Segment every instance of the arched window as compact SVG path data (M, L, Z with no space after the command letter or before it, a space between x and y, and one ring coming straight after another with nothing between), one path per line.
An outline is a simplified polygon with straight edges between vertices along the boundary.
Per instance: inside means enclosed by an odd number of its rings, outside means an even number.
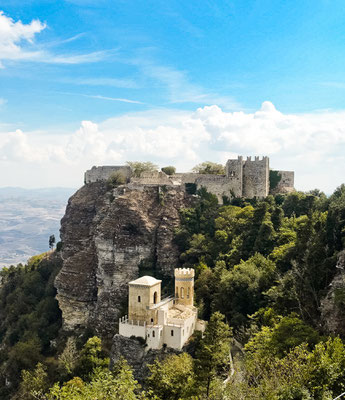
M154 304L158 303L157 302L157 292L154 292L153 301Z
M151 323L153 323L153 318L151 318Z
M188 286L187 291L187 299L191 298L190 297L190 289Z
M141 296L138 296L138 302L141 302Z
M174 330L171 330L171 336L174 336Z
M185 288L181 287L181 297L183 300L184 296L184 289Z
M152 331L152 336L155 337L155 331Z
M178 287L176 287L176 298L180 297L179 296Z

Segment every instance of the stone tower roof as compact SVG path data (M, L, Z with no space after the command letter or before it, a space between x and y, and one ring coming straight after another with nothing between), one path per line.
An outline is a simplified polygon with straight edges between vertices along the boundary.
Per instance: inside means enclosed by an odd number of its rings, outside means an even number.
M129 282L129 285L148 286L153 286L159 283L161 283L161 280L157 280L157 279L151 276L144 276Z

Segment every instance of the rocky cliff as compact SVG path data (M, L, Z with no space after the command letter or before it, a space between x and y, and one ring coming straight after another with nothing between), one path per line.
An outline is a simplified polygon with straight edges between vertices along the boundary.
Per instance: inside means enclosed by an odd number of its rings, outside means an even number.
M329 286L329 290L326 296L321 303L321 319L323 328L327 334L336 334L345 337L345 249L338 254L338 259L336 267L338 271Z
M112 341L112 346L110 356L110 369L122 357L126 359L129 364L133 369L134 377L141 383L143 383L145 379L149 374L149 369L148 365L153 364L155 360L162 361L169 355L182 353L180 351L165 347L159 350L152 350L154 349L147 350L146 345L137 340L139 338L128 338L116 334Z
M55 283L58 293L57 297L63 315L64 329L69 330L90 326L100 335L110 337L115 333L118 319L125 311L127 306L127 282L138 277L141 269L146 268L146 273L153 273L157 276L173 277L173 269L178 265L178 251L172 240L176 228L179 224L179 210L190 205L193 198L180 188L146 187L141 190L131 190L127 187L109 188L106 182L96 182L85 185L70 198L67 206L66 213L61 222L61 230L63 267L57 277Z

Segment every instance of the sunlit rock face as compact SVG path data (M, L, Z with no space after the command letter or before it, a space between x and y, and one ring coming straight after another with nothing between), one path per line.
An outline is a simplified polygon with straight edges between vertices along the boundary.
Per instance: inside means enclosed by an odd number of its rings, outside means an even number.
M61 222L61 228L63 267L55 281L58 293L57 297L63 314L64 329L72 330L89 326L102 336L110 337L115 333L118 319L126 311L128 288L126 283L138 277L140 268L146 268L146 272L164 277L173 277L174 268L178 265L178 250L173 241L174 232L180 223L179 209L190 206L193 198L180 188L145 187L140 190L133 190L124 185L111 190L105 181L86 184L70 198L65 215Z

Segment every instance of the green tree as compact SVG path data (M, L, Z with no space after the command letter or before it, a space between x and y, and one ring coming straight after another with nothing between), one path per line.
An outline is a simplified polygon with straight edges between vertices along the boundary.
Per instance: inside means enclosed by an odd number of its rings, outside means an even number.
M49 248L52 250L54 247L56 241L55 239L55 235L50 235L49 240Z
M223 165L209 161L207 161L200 164L199 164L192 168L192 172L200 174L205 174L224 175L225 173L225 169Z
M302 344L305 344L312 348L320 341L320 337L316 330L305 323L295 315L283 317L271 327L263 326L260 331L253 336L245 346L247 357L253 356L257 358L261 358L264 362L265 356L282 358L292 349Z
M75 367L74 373L78 376L85 380L89 379L90 375L95 368L100 368L106 369L109 364L109 360L104 354L102 350L102 344L101 339L95 336L88 339L81 352Z
M61 386L57 383L52 387L47 395L47 400L97 400L143 400L147 399L145 393L140 393L140 386L133 377L133 372L125 360L120 360L116 366L114 372L99 367L95 369L91 377L90 382L85 382L78 377L76 377ZM154 400L155 396L150 398Z
M197 380L205 394L207 399L209 398L211 385L218 375L229 368L230 335L230 328L224 321L224 317L220 312L215 312L211 317L205 330L204 335L200 342L200 345L196 352L195 369Z
M16 397L23 400L47 400L45 395L49 388L47 369L47 367L40 363L38 363L34 371L23 370L21 376L22 374L22 380L18 394Z
M78 351L77 351L75 339L76 338L70 337L67 340L65 347L63 351L58 358L59 369L63 372L62 373L68 375L66 376L71 376L72 373L76 367L80 356Z
M168 167L163 167L162 166L161 171L170 176L170 175L174 175L176 172L176 168L173 166L166 166Z
M261 308L267 306L267 300L264 294L272 285L276 278L275 264L260 254L255 254L253 257L233 267L230 271L224 270L217 283L218 290L214 297L214 302L213 306L214 310L219 310L224 313L232 326L238 328L246 325L249 321L247 316L253 314Z
M179 355L170 355L164 360L160 362L156 359L155 363L149 366L151 374L147 381L148 385L159 399L164 400L180 400L190 399L195 392L195 381L193 367L193 360L191 356L185 352Z
M147 162L132 161L134 162L127 161L127 165L131 167L133 176L138 177L140 177L143 173L150 172L154 172L158 171L158 166L149 161Z

